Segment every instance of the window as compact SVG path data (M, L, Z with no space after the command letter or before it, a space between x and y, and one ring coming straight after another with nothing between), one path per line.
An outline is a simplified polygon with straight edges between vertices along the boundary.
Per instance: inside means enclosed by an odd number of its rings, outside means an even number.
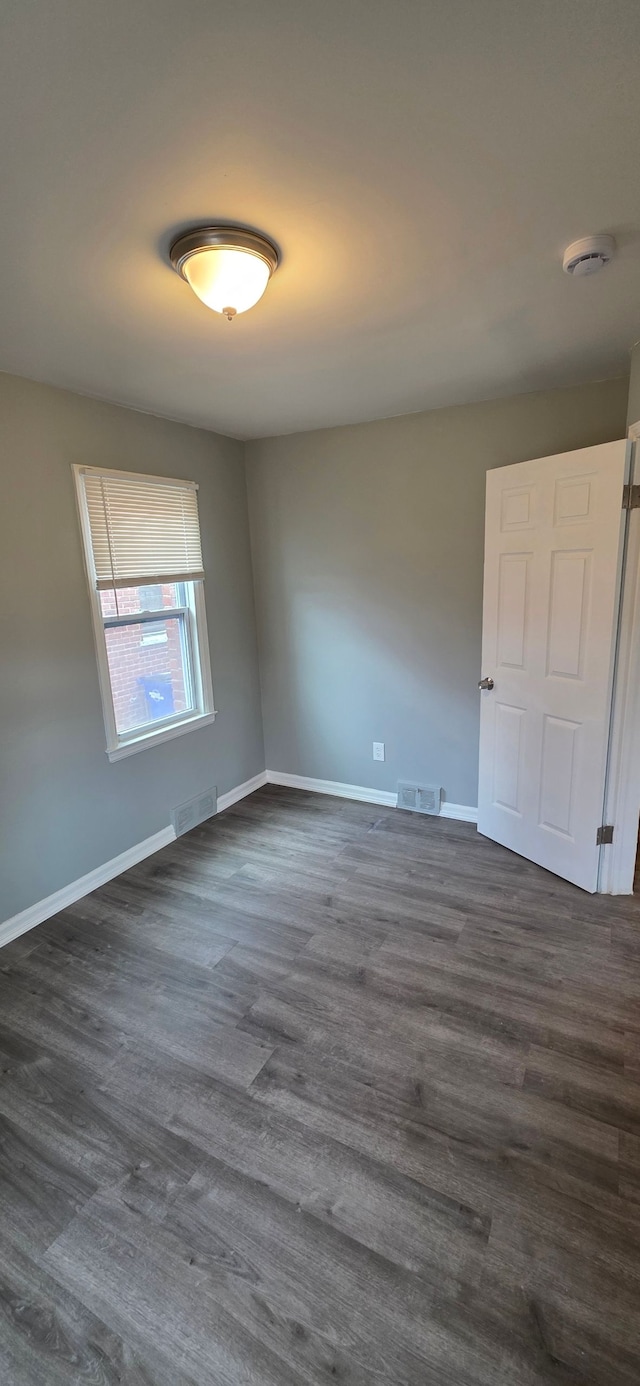
M76 466L74 471L89 584L109 758L113 760L211 721L215 716L210 673L196 488L194 483Z

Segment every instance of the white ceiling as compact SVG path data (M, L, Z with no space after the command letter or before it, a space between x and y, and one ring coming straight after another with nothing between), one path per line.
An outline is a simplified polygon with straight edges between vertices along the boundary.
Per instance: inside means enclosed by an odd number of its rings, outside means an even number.
M330 425L623 373L640 330L640 4L633 0L224 0L3 0L0 40L0 368L243 437ZM205 308L166 264L171 234L196 222L237 220L268 233L282 247L282 264L259 306L231 324ZM621 249L616 263L593 279L572 280L560 271L566 242L602 230L614 233Z

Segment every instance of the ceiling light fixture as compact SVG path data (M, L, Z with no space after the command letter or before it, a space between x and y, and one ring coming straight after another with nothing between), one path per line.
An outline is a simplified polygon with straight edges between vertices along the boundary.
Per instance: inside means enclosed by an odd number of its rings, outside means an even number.
M230 321L256 304L262 296L269 280L279 264L279 254L275 245L266 237L241 227L216 225L196 228L180 235L171 246L170 257L173 268L187 281L194 292L206 306L224 315Z

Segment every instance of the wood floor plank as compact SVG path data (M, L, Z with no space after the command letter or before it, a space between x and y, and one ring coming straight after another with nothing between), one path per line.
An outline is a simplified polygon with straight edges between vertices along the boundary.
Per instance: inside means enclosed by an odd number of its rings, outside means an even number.
M6 948L0 953L0 1381L20 1386L317 1386L330 1380L369 1386L638 1386L640 1371L640 900L589 896L479 836L473 826L267 785Z
M51 1151L38 1132L24 1132L3 1115L0 1119L0 1203L2 1232L15 1246L36 1257L50 1245L97 1189L97 1181L65 1156L65 1152Z
M162 1167L170 1180L187 1182L198 1165L198 1153L156 1120L148 1103L143 1104L122 1085L115 1092L113 1083L87 1081L87 1074L68 1063L44 1056L37 1061L8 1071L5 1067L0 1088L0 1121L7 1123L29 1149L35 1149L54 1166L60 1165L83 1180L94 1181L85 1197L95 1192L98 1186L116 1181L137 1168ZM110 1070L118 1073L122 1061Z
M189 1345L198 1348L198 1317L205 1309L215 1334L207 1360L216 1381L314 1382L320 1379L344 1379L362 1386L398 1379L414 1386L427 1381L445 1386L477 1380L489 1384L493 1367L481 1341L452 1358L452 1332L444 1318L456 1315L452 1285L449 1297L360 1245L221 1164L210 1162L162 1218L146 1220L143 1228L129 1217L120 1189L96 1197L47 1255L47 1265L66 1282L80 1260L85 1276L92 1261L92 1246L99 1241L100 1286L95 1285L95 1301L106 1321L121 1319L123 1297L127 1315L133 1300L138 1324L154 1313L155 1299L149 1300L149 1289L168 1276L181 1279L180 1292L175 1296L172 1327L179 1343L184 1331L182 1318L187 1301ZM114 1263L118 1266L117 1309L112 1308ZM197 1355L186 1358L196 1375L203 1370ZM184 1298L198 1288L198 1309ZM473 1377L464 1364L473 1359Z
M253 1089L270 1105L293 1116L315 1106L348 1119L356 1114L363 1125L377 1132L386 1126L393 1131L434 1134L454 1149L460 1145L474 1154L477 1163L502 1168L506 1165L533 1162L543 1169L558 1169L583 1183L618 1191L618 1132L613 1128L514 1087L441 1080L431 1072L416 1081L399 1074L385 1078L362 1071L360 1064L352 1065L300 1049L276 1051L256 1081Z
M620 1192L624 1199L640 1205L640 1137L621 1132L620 1137L619 1157L620 1169Z
M409 1270L430 1266L434 1277L445 1264L460 1269L483 1249L489 1237L490 1217L405 1176L329 1137L317 1141L305 1126L268 1109L245 1094L217 1091L206 1101L186 1098L171 1122L172 1129L187 1137L189 1142L305 1210Z
M640 1137L640 1111L638 1105L638 1081L629 1076L614 1074L609 1071L557 1053L532 1046L527 1057L524 1084L525 1091L537 1093L561 1106L590 1116L621 1132L627 1132Z
M50 985L62 990L72 1003L105 1026L116 1026L124 1043L134 1042L147 1049L160 1049L214 1075L245 1085L253 1079L269 1056L270 1050L236 1029L236 1023L252 1003L246 991L235 992L224 981L219 985L216 971L187 965L178 968L168 954L160 953L161 963L149 957L149 950L117 953L90 942L86 929L35 949L24 962L25 974L34 979L45 996Z
M184 960L185 965L215 967L233 945L233 941L210 930L205 931L185 913L171 917L146 909L137 909L135 914L123 911L117 916L112 904L92 896L87 901L81 901L63 912L63 918L70 928L92 926L92 933L100 925L100 938L104 945L126 952L134 943L141 952L146 941L152 949L164 951L170 955ZM59 923L50 927L46 936L52 942L56 942L60 933ZM42 926L44 935L47 926ZM131 928L135 919L135 929Z
M100 1386L195 1386L194 1380L176 1367L175 1361L164 1360L153 1345L141 1353L110 1330L75 1297L69 1293L34 1260L28 1257L0 1235L0 1379L9 1386L79 1386L90 1383Z
M256 1336L242 1319L231 1311L223 1295L215 1294L205 1259L203 1268L185 1240L173 1245L163 1231L163 1217L141 1216L128 1208L122 1189L111 1189L94 1199L65 1235L59 1238L43 1259L46 1269L69 1291L79 1296L118 1336L142 1341L145 1351L154 1343L163 1355L169 1355L200 1386L237 1386L255 1382L265 1386L294 1386L301 1378L273 1348L271 1334ZM250 1270L241 1263L237 1252L227 1252L243 1292ZM214 1233L208 1240L208 1260L214 1264L219 1254Z

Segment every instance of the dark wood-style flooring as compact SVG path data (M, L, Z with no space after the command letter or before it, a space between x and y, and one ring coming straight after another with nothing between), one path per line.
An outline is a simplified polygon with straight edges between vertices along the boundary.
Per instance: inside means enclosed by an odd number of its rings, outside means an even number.
M0 952L0 1381L6 1386L315 1386L332 1381L358 1386L637 1386L640 1381L640 900L592 898L483 839L468 825L268 787L203 826Z

